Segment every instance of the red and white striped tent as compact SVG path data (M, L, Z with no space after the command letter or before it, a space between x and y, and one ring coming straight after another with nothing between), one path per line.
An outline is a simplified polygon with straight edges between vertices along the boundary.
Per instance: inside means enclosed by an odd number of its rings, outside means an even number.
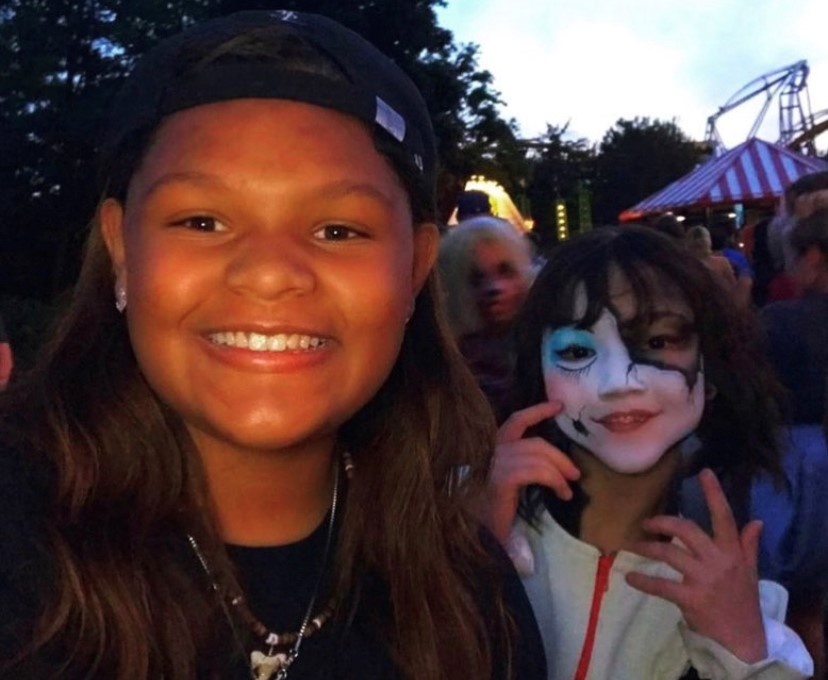
M814 157L805 156L784 147L754 137L697 167L693 171L623 212L619 217L621 223L636 220L649 215L673 211L686 211L731 206L739 203L755 205L771 205L782 196L786 187L801 176L828 169L828 162Z

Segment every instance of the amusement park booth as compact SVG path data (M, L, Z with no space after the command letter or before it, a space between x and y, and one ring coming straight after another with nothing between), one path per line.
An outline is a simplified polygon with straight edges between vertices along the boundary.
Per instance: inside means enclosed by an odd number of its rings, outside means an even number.
M690 219L706 221L715 213L736 213L753 212L757 219L775 212L787 186L802 176L828 169L828 162L816 157L802 155L783 146L752 137L741 144L698 166L687 174L618 215L621 222L638 222L668 212ZM745 220L738 220L739 227Z

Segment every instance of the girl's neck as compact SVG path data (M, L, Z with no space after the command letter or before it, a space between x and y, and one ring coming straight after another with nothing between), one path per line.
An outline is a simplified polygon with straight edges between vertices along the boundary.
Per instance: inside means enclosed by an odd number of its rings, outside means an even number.
M194 436L205 474L209 494L221 537L226 543L248 546L272 546L293 543L309 535L320 523L330 508L333 480L334 438L330 437L280 451L239 450L212 440L205 442Z
M679 448L675 447L664 454L655 466L645 472L637 474L619 473L607 467L591 454L576 448L572 455L582 471L581 485L589 500L581 515L580 526L580 539L596 547L604 554L610 554L622 549L630 549L636 541L655 538L642 529L642 521L664 511L668 493L679 467L681 458Z

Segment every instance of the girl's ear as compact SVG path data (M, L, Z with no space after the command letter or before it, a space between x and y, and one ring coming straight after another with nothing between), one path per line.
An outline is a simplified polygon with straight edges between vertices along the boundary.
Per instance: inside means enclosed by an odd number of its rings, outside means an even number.
M412 298L418 294L425 282L429 273L433 267L439 250L439 243L440 235L437 225L429 222L417 224L414 228L412 279Z
M117 282L122 286L126 286L125 252L124 243L124 213L122 204L113 198L108 198L100 205L98 216L103 238L111 259Z
M706 382L704 392L706 401L712 401L716 396L718 392L717 388L714 384L710 382Z

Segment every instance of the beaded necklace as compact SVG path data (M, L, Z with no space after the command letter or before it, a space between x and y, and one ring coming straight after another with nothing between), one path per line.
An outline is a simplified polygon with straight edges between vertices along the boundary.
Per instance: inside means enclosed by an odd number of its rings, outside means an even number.
M298 632L274 633L258 620L249 608L243 595L239 593L229 597L219 583L193 534L187 534L187 539L219 600L223 612L232 630L236 644L242 652L247 652L236 628L236 618L240 619L261 641L267 652L255 649L250 653L250 672L252 680L270 680L275 675L275 680L286 680L290 667L297 660L303 640L318 632L332 616L335 608L335 599L331 599L317 615L311 618L328 561L339 500L339 479L340 465L336 464L330 511L321 570ZM354 465L348 452L343 452L343 465L348 479L352 477Z

